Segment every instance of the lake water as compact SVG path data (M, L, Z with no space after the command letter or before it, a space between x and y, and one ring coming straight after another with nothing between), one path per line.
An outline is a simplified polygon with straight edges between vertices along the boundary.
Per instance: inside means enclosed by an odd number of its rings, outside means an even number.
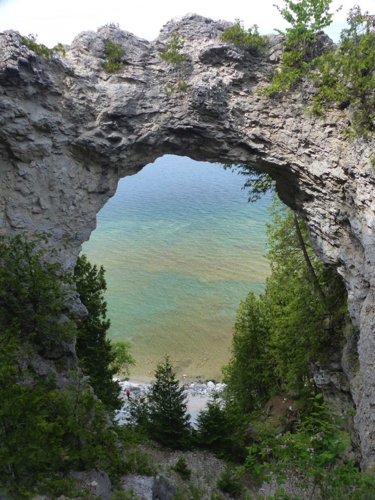
M267 196L255 204L247 204L247 193L241 189L245 179L215 163L196 162L186 157L164 156L146 167L138 174L121 180L115 195L98 214L98 224L89 241L82 246L91 263L102 265L106 268L108 315L111 320L110 339L130 341L131 352L137 363L131 372L131 377L145 379L151 377L157 362L169 354L178 375L187 374L188 378L221 379L220 367L228 361L236 310L249 291L262 293L269 270L268 263L264 257L266 240L265 225L269 217L267 208L272 200Z

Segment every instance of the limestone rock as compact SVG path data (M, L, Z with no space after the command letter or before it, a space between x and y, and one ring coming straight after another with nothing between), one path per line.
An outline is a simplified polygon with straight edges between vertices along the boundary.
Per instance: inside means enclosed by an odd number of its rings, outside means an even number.
M145 476L137 474L128 474L122 478L121 483L121 490L126 491L132 490L138 499L142 500L152 500L153 498L152 494L154 482L154 478L149 476Z
M229 24L190 14L181 19L169 22L153 43L110 26L80 34L66 50L66 59L57 54L49 59L38 56L24 46L18 32L8 31L0 34L0 232L10 234L26 231L45 231L51 234L51 243L59 252L58 257L66 268L72 268L83 243L96 227L96 214L114 193L121 177L135 174L147 164L164 154L186 155L196 160L227 163L240 162L253 165L275 178L281 199L304 217L308 226L311 243L322 260L336 270L346 281L350 314L360 333L357 344L358 370L347 370L348 362L342 365L349 380L351 397L357 410L355 424L359 433L365 466L375 462L375 425L373 411L375 396L375 340L374 287L375 283L374 192L374 173L370 160L373 150L373 137L346 139L342 132L347 128L350 117L346 110L334 110L321 120L307 115L305 111L315 90L311 82L302 83L297 90L275 98L260 95L258 91L267 83L280 55L280 37L271 37L269 52L263 53L221 42L220 35ZM159 53L165 50L171 33L183 34L185 60L178 68L161 60ZM117 74L108 74L103 69L105 42L107 38L120 44L123 51L123 63Z
M68 476L69 479L74 479L76 482L77 488L81 488L88 492L92 495L102 500L109 500L110 496L110 492L112 485L107 473L97 470L93 470L88 472L70 472Z
M165 477L161 476L155 479L152 490L152 500L169 500L173 499L176 495L176 489L168 481Z

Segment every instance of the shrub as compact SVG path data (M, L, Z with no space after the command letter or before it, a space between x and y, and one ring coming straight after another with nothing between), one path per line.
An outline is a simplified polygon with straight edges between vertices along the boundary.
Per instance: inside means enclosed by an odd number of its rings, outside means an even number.
M43 488L41 492L54 496L52 497L58 497L62 495L73 497L77 497L84 496L87 492L82 491L82 490L77 488L76 480L72 479L53 479Z
M161 59L168 63L172 65L178 65L186 60L186 56L180 52L184 45L184 40L183 36L178 33L174 33L169 35L170 41L166 44L167 50L164 52L158 52Z
M355 6L348 14L348 28L342 31L339 45L321 56L318 60L316 70L313 77L318 86L318 93L313 99L312 111L318 115L333 104L337 104L340 108L351 106L351 122L352 130L359 133L365 133L375 129L375 77L374 73L375 61L375 44L374 33L370 31L370 22L368 16L362 13L359 6Z
M234 401L214 401L208 401L207 407L199 413L197 421L198 426L196 436L196 443L200 446L211 451L220 458L226 458L235 461L240 461L244 459L246 455L245 446L246 437L247 421L240 406Z
M268 37L259 35L258 26L254 25L246 31L241 20L236 20L232 27L224 31L224 32L221 36L222 41L230 42L237 46L243 46L241 47L251 48L259 50L265 50L268 44Z
M152 476L156 474L156 467L150 464L150 460L148 454L139 449L135 449L127 452L125 458L125 465L126 471L130 473L144 475L148 476Z
M220 476L217 482L218 488L225 493L227 493L236 498L240 497L243 494L244 488L243 484L241 482L241 473L234 470L228 467L224 471Z
M130 490L119 490L115 491L110 494L110 500L139 500L139 499L135 494L133 489L128 489Z
M66 52L64 46L60 43L59 43L51 49L46 46L42 44L37 43L37 37L31 34L27 37L21 36L21 39L25 46L31 50L38 55L44 57L49 58L53 57L54 53L59 52L65 58Z
M284 8L276 6L282 16L290 25L285 31L277 30L285 38L284 45L284 50L281 56L281 63L278 71L274 73L271 83L264 91L268 94L280 91L285 91L289 89L305 75L315 63L318 55L315 50L317 46L316 42L319 34L323 29L331 24L333 14L329 12L330 5L333 0L303 0L295 2L292 0L284 0Z
M11 340L25 343L30 342L37 347L38 351L45 351L64 340L72 340L75 334L75 321L65 315L65 321L60 321L61 316L66 313L69 305L65 291L72 283L71 277L63 271L59 263L50 263L47 259L47 251L42 248L48 241L47 235L39 235L29 238L24 235L19 235L13 238L0 236L0 318L3 335L2 347Z
M179 474L182 478L182 479L186 480L190 479L191 475L191 469L189 469L186 460L183 456L180 456L178 460L174 466L172 467L172 471L173 470Z
M253 445L248 449L249 453L245 463L245 468L258 477L265 480L269 480L271 474L276 475L279 485L286 481L289 468L303 472L302 486L312 485L320 493L321 498L329 500L333 499L350 498L354 500L362 499L375 488L375 477L360 472L346 452L350 437L341 430L343 421L322 402L322 395L317 395L313 400L314 411L301 423L297 432L293 434L288 432L283 435L279 434L269 426L262 424L258 438L258 443Z
M107 39L104 43L105 48L104 52L106 61L102 65L104 70L109 73L117 73L123 65L123 50L120 44Z

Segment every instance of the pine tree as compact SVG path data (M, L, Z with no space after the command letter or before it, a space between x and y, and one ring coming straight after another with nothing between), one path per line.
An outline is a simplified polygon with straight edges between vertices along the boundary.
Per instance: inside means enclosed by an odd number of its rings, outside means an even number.
M123 342L113 344L106 336L111 323L107 318L107 305L104 299L104 293L106 289L105 272L103 267L98 268L90 264L85 255L78 258L74 274L75 283L82 302L88 310L88 316L78 324L76 350L82 371L90 377L90 382L96 394L109 410L118 409L122 404L119 398L120 386L112 377L121 369L125 369L135 362L127 352L129 345Z
M174 448L183 448L187 447L191 429L189 422L190 416L186 413L187 407L185 400L184 391L183 387L179 387L179 382L174 378L176 377L168 356L164 361L158 365L155 374L155 380L152 384L148 398L149 408L149 432L151 436L162 444Z
M36 489L72 470L89 470L100 465L104 469L111 466L120 453L116 446L116 435L108 425L108 417L101 402L96 399L86 381L69 367L63 356L55 360L55 369L48 355L63 352L60 346L73 341L76 333L76 324L74 316L69 314L66 293L72 283L71 274L63 270L59 263L52 263L47 236L43 235L19 235L12 238L0 236L0 498L25 499L35 497ZM60 369L64 371L64 383L57 384L57 373Z
M271 335L268 318L268 311L262 300L258 300L251 291L245 300L241 302L236 316L235 331L232 341L232 357L227 366L222 368L225 382L230 390L230 394L235 397L243 412L249 413L265 404L277 389L277 383L274 371L274 363L270 352L269 343Z

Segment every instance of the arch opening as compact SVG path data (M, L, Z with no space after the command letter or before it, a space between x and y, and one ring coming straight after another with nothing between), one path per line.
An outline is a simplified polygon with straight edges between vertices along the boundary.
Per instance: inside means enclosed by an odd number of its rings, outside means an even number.
M266 196L254 204L247 204L247 192L242 189L244 178L216 164L194 161L187 157L165 155L146 167L136 175L122 179L115 194L98 214L97 228L83 247L90 261L106 268L108 315L111 320L110 339L129 341L137 364L132 370L132 377L148 379L157 363L165 354L170 355L178 375L186 374L191 378L220 380L220 369L229 359L235 314L240 302L251 291L257 294L262 293L269 270L268 262L265 258L266 229L265 225L269 218L270 196Z

